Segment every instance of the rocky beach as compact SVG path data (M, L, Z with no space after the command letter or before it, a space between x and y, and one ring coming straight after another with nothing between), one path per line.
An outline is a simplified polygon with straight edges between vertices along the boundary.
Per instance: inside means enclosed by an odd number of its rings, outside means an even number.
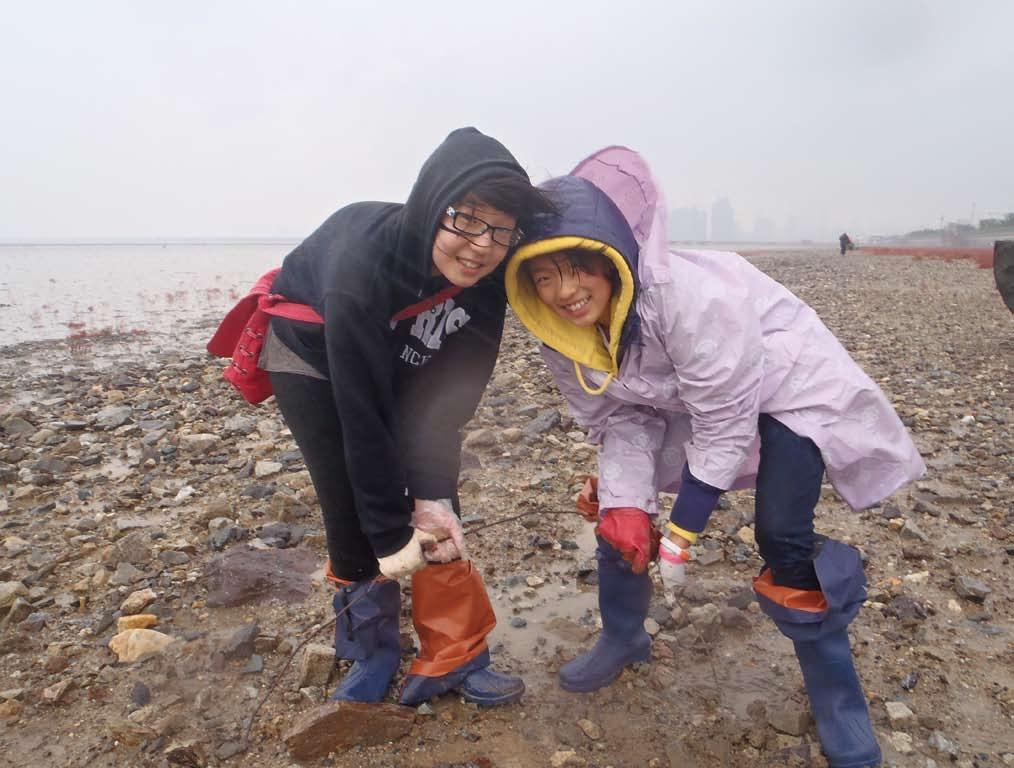
M571 510L584 476L596 472L596 449L566 411L532 340L511 316L496 371L463 443L461 498L471 554L485 578L500 621L490 641L495 664L524 677L529 689L520 704L484 711L451 695L413 709L395 705L398 679L385 706L321 708L339 675L330 646L331 593L323 578L324 540L312 484L275 405L249 406L221 379L222 362L203 350L222 313L190 309L166 332L138 332L129 318L107 332L4 346L0 360L0 766L230 766L288 768L295 765L446 768L824 766L791 644L758 609L749 584L761 565L753 539L751 491L728 493L696 548L690 583L676 594L656 587L647 628L654 636L652 660L593 695L567 694L554 682L557 668L592 643L599 628L591 527ZM1014 765L1014 439L1014 320L995 289L991 272L966 261L947 262L816 249L752 254L750 260L810 304L894 403L929 467L926 477L874 508L853 513L827 484L818 507L817 530L857 546L866 560L870 597L850 633L886 765L902 768L996 768ZM254 281L256 270L238 285L208 284L221 301ZM415 639L403 613L404 673Z

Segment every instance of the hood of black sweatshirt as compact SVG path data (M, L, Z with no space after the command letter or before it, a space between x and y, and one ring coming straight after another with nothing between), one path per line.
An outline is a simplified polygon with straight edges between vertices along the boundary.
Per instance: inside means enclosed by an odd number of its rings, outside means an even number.
M420 297L428 287L432 270L432 249L438 226L447 207L458 201L479 182L493 177L516 176L528 181L527 174L510 152L497 140L485 135L472 126L452 131L425 162L400 213L397 243L397 266L405 285Z

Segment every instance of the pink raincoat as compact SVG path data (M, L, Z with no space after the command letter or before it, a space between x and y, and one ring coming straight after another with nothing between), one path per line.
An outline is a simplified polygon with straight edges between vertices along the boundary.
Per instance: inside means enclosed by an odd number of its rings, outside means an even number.
M573 361L545 345L542 352L577 421L589 431L588 440L599 445L599 497L601 508L634 507L657 513L657 491L678 491L684 461L697 479L721 489L752 487L759 463L758 415L766 412L799 435L811 438L821 451L830 482L853 509L861 509L876 503L925 473L925 466L907 431L882 391L852 358L807 304L733 252L669 250L663 196L643 159L633 151L613 146L590 156L571 173L592 181L616 203L633 231L640 250L636 269L640 284L635 306L641 325L640 340L628 346L618 370L611 372L582 367L585 387L578 381ZM538 335L525 306L519 306L511 281L518 278L517 264L508 273L508 293L520 318ZM590 394L613 375L602 394Z

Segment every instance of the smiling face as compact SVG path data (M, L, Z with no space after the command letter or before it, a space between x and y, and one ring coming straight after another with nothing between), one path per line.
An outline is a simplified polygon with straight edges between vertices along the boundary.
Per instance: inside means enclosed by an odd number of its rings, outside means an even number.
M493 241L490 230L479 236L463 234L455 230L451 216L445 213L436 234L432 252L433 274L441 274L454 285L464 288L470 287L495 270L508 254L509 247ZM477 201L467 199L461 204L452 207L459 212L480 219L489 226L512 229L518 225L515 217Z
M574 252L567 251L535 257L524 264L540 300L554 311L558 316L579 327L591 327L597 323L608 330L610 320L611 300L614 288L610 265L606 256L582 251Z

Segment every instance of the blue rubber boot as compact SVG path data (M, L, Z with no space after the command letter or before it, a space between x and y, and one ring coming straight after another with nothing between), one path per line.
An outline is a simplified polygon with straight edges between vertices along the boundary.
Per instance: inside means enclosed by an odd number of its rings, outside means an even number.
M820 741L831 768L865 768L881 765L881 751L873 733L865 695L855 669L847 631L843 629L812 642L794 642Z
M371 580L353 583L339 588L333 600L333 605L336 613L335 646L337 658L355 661L330 698L334 701L378 702L383 699L399 666L401 653L399 628L400 588L397 581Z
M585 693L595 691L612 683L628 665L649 661L651 640L643 625L649 610L651 591L651 582L648 573L634 574L617 550L600 538L597 552L599 583L599 605L603 629L593 648L564 665L559 670L560 685L565 691Z
M521 678L497 672L490 668L490 657L488 649L459 668L439 677L430 677L409 674L406 678L399 702L410 707L452 691L459 693L466 701L482 706L497 706L512 703L520 699L525 691L525 686Z
M881 764L881 752L872 728L865 696L854 665L847 629L866 597L866 581L858 550L828 538L812 561L821 590L798 589L775 584L770 569L766 569L753 582L760 608L773 619L782 633L793 641L822 748L831 768L870 768Z

